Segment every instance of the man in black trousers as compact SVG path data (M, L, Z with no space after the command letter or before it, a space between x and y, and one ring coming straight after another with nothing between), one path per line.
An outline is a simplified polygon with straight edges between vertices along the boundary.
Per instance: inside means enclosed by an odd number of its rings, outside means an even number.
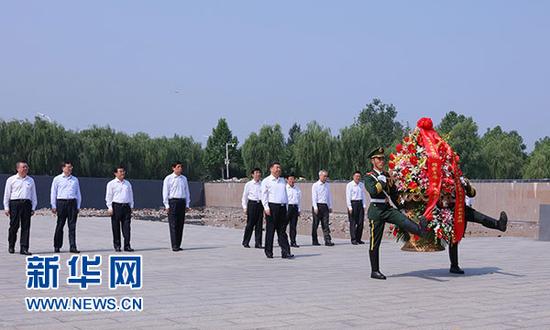
M289 259L295 257L291 253L288 237L286 233L287 219L287 207L288 199L286 189L286 182L281 176L281 165L277 162L273 162L270 167L271 174L263 180L261 185L262 203L264 208L264 212L266 216L266 229L265 246L264 250L267 258L273 258L273 243L275 231L277 232L279 247L280 245L282 258Z
M179 161L177 161L172 164L173 173L169 175L164 179L162 192L164 205L168 214L169 227L172 250L176 252L184 250L181 248L186 211L189 210L190 200L191 202L188 182L187 178L183 175L183 164Z
M246 248L250 248L249 244L253 230L255 234L255 248L262 248L263 215L264 211L261 201L261 171L258 167L251 171L252 179L245 184L242 196L242 204L243 210L247 217L247 222L244 233L242 245Z
M10 254L15 253L15 246L17 238L17 233L21 225L20 250L20 254L25 255L32 255L29 251L29 242L31 219L37 206L36 186L33 179L28 175L29 167L26 161L17 161L16 166L17 174L8 178L6 182L3 202L6 215L10 217L10 222L8 239L9 245L8 250Z
M296 180L296 176L293 174L287 175L287 186L286 186L288 201L288 209L287 214L289 226L289 231L290 241L291 247L300 248L296 241L297 231L297 225L298 219L300 215L301 209L301 191L299 187L295 184Z
M72 175L73 166L70 161L66 161L61 164L62 169L62 173L54 178L52 182L50 200L53 214L57 214L57 222L54 237L54 252L59 253L63 243L63 230L66 222L68 223L70 247L70 253L80 253L77 248L76 243L76 229L77 217L81 203L81 193L78 179Z
M348 214L350 225L350 235L352 245L365 244L361 239L363 233L365 209L367 208L366 190L364 184L361 180L361 171L356 171L353 175L353 180L348 183L346 187L346 203L348 210Z
M312 245L319 246L320 244L317 237L317 230L320 223L323 231L324 241L326 246L335 246L331 239L329 221L329 214L332 213L332 197L328 181L328 172L322 169L319 173L319 180L312 185L312 213L313 217L312 226Z
M131 216L134 205L134 201L132 187L129 181L125 180L125 174L126 174L124 166L120 165L114 169L115 178L107 184L106 193L106 203L111 220L113 236L113 244L116 252L121 252L121 228L124 239L124 251L131 252L135 250L130 246L131 230Z

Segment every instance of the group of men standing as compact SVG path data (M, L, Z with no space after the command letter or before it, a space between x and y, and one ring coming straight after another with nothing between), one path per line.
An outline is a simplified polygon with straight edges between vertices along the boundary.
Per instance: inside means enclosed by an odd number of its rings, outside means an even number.
M19 228L21 228L20 239L20 255L31 255L29 248L29 242L31 219L38 205L35 181L28 175L29 167L27 161L17 161L16 166L17 174L8 178L5 186L3 202L5 214L11 218L8 233L8 252L14 254ZM61 164L62 173L54 178L51 185L50 201L52 213L57 216L57 220L53 238L54 252L59 253L63 245L65 223L69 230L69 252L74 253L81 253L77 248L76 237L76 224L82 201L79 179L72 175L73 165L71 161L66 161ZM108 182L106 188L105 200L108 213L111 218L111 226L113 238L113 247L116 252L121 252L123 247L124 251L133 252L131 245L131 220L134 203L133 191L131 183L125 179L126 171L124 166L117 166L113 171L114 179ZM183 165L179 161L172 164L172 173L163 180L162 199L168 216L171 245L173 252L181 251L185 215L190 205L190 193L187 179L183 174ZM121 232L124 242L122 246Z
M296 178L295 174L289 174L285 179L281 177L281 166L277 161L270 165L270 175L262 180L262 172L258 167L251 171L252 180L245 184L241 202L247 221L244 231L242 245L246 248L250 248L250 241L254 232L255 236L255 248L263 248L268 259L273 257L273 238L276 231L283 258L293 258L289 247L300 248L296 241L298 220L301 213L302 192L296 184ZM333 246L329 222L329 217L333 207L333 199L328 180L328 174L327 170L320 170L319 175L319 180L312 185L311 191L313 220L312 225L312 245L316 246L320 245L317 234L319 225L321 225L325 246ZM346 201L350 226L351 243L355 245L366 243L361 240L363 231L365 210L367 203L364 184L361 180L361 172L355 172L352 180L346 187ZM262 246L262 234L264 214L266 218L266 229L265 246ZM289 226L289 237L285 232Z

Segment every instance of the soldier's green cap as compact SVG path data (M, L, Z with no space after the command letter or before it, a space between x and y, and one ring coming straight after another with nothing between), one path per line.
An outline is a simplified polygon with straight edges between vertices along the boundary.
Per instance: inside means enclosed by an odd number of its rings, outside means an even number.
M384 157L384 148L382 147L378 147L369 153L368 157L372 159L373 158L380 157Z

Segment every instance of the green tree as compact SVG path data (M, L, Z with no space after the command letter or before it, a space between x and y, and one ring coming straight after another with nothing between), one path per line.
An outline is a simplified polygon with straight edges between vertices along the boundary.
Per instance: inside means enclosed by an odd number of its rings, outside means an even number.
M281 161L284 155L285 141L280 125L276 125L272 126L266 125L261 128L258 134L252 132L242 145L242 156L247 173L254 168L258 167L265 173L269 167L269 164L274 161ZM282 164L284 169L285 164Z
M492 179L516 179L522 177L522 170L526 156L524 151L526 147L523 143L522 137L515 131L505 132L499 125L492 129L488 129L481 139L480 160L479 166L485 167L481 178Z
M302 175L311 180L316 179L320 169L325 169L330 170L331 166L330 162L335 144L333 138L329 129L321 126L315 121L308 123L306 130L299 136L294 146L294 157Z
M221 178L225 168L224 160L226 155L226 143L231 143L235 145L229 148L229 158L233 166L239 163L240 153L238 150L238 139L232 133L225 118L220 118L215 128L213 128L212 132L207 141L204 157L204 165L209 177L213 179Z
M535 147L533 151L530 155L523 169L523 177L526 179L537 179L550 178L550 137L547 136L535 142Z
M389 146L397 140L402 139L404 132L403 125L395 120L397 115L397 110L393 104L384 104L380 99L374 98L371 103L367 104L365 108L361 110L356 120L356 124L367 126L371 129L374 134L375 140L375 145L386 147Z
M333 170L332 178L345 179L349 179L352 175L354 171L358 170L364 173L371 167L368 155L372 150L378 146L377 138L370 125L362 125L354 124L342 129L336 143L337 147L334 156L334 163L337 164Z
M300 175L300 173L296 159L294 158L294 154L295 144L299 137L302 133L301 126L295 122L289 130L288 136L284 150L282 161L284 166L285 172L289 174L292 173L296 175Z
M459 155L461 159L461 167L465 175L470 178L479 178L484 176L484 167L479 165L480 157L480 138L478 132L478 127L472 117L467 117L463 115L458 115L456 112L452 111L446 114L437 128L438 132L442 135Z

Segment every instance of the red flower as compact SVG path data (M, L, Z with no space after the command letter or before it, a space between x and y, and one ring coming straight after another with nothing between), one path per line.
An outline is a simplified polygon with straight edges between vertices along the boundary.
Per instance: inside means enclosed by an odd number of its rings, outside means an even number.
M403 147L402 144L397 144L396 146L396 150L397 152L401 152L403 151Z
M389 159L393 161L395 158L395 156L392 152L389 156Z
M415 233L413 236L413 240L416 241L417 241L421 238L417 235Z
M394 169L395 167L395 166L394 162L390 161L388 165L390 169Z
M397 236L398 232L398 230L396 227L393 231L393 236Z
M418 163L418 158L416 156L412 156L410 159L410 163L414 166L416 166Z
M413 144L409 144L408 147L409 154L410 153L416 153L416 148Z
M410 138L411 137L407 136L405 137L404 138L404 142L409 143L410 142Z
M408 168L404 168L401 172L402 175L405 176L410 172Z
M413 181L409 183L408 188L411 190L413 190L417 188L418 186L419 185L415 182Z

